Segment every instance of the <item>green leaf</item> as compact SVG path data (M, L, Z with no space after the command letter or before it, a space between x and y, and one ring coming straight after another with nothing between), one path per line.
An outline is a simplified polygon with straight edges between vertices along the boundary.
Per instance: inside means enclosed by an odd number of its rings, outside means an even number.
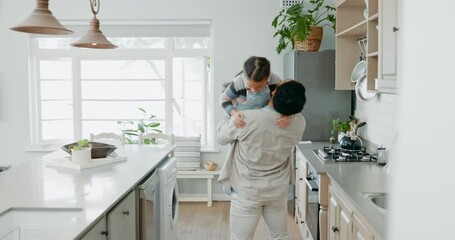
M147 113L145 109L141 108L137 108L144 113Z

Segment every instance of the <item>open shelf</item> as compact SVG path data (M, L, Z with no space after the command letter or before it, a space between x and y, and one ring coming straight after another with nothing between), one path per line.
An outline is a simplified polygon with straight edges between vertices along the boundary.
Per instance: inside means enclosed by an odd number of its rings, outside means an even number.
M335 35L338 37L351 36L365 36L367 32L367 27L366 29L367 24L367 20L364 20L347 29Z
M369 21L375 21L376 20L377 21L379 17L379 13L377 13L373 15L368 18Z
M337 17L336 48L335 86L335 90L353 90L354 86L350 79L351 74L353 69L359 60L360 48L359 50L358 38L367 37L366 58L367 68L366 72L367 82L367 88L371 91L375 89L375 81L378 77L379 48L379 31L377 27L380 20L379 11L379 0L335 0L335 4ZM365 19L364 15L366 8L369 16Z
M368 52L367 57L378 57L379 53L378 55L378 52L371 52L373 53L369 53Z

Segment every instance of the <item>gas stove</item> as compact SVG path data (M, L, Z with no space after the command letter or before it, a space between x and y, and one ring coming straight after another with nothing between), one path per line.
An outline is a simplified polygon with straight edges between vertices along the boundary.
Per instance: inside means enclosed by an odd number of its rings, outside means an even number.
M314 149L313 152L322 162L327 163L332 163L355 162L369 162L376 161L376 157L371 154L367 153L365 147L360 150L350 150L342 149L338 147L325 147L322 149Z

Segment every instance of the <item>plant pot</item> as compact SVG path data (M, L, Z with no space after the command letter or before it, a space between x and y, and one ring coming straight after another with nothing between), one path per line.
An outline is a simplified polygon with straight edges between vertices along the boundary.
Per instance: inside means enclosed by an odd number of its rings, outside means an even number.
M85 149L77 150L72 150L71 156L72 160L73 163L78 164L90 162L91 158L91 149L89 148L83 148Z
M311 26L311 31L306 40L302 41L300 41L296 39L294 39L294 46L296 50L308 52L315 52L319 51L320 46L323 35L323 28L320 26Z

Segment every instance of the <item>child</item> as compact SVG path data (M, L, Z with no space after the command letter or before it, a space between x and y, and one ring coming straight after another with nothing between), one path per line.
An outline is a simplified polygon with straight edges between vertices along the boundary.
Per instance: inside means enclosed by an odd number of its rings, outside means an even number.
M282 80L276 75L270 72L270 62L265 58L252 56L245 61L243 69L227 86L220 98L221 105L228 115L235 118L234 123L236 127L243 127L245 123L241 110L256 109L264 107L268 102L270 98L270 94L275 88L277 83ZM279 127L286 127L292 119L292 116L282 116L276 122Z

